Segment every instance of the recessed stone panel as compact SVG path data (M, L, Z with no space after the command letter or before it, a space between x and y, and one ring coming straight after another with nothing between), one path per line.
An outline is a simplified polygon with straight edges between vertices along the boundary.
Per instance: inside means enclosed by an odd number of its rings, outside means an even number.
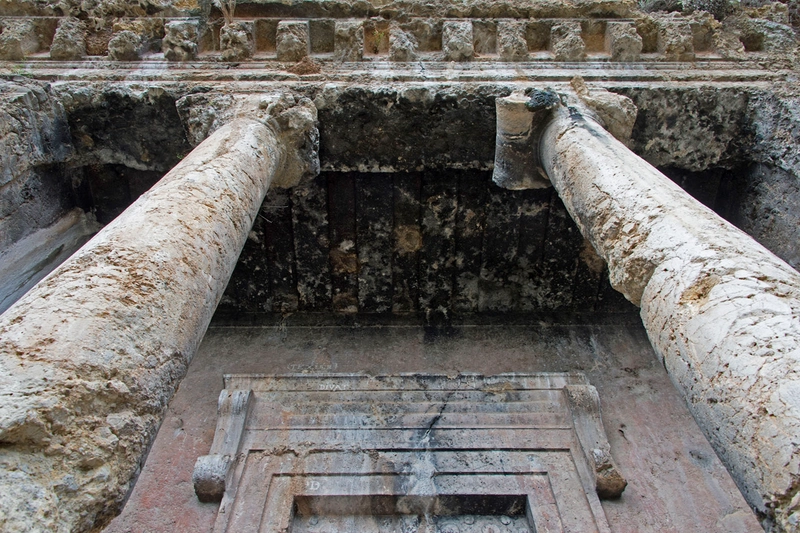
M195 486L202 486L205 464L231 464L228 472L214 472L215 480L226 480L214 532L288 532L413 530L418 531L609 532L597 492L600 488L593 458L609 451L596 403L590 400L594 390L581 374L547 374L461 375L454 377L435 375L368 376L331 374L267 376L263 375L228 375L225 379L226 389L220 397L220 418L211 455L200 457L195 474ZM247 393L250 405L231 414L230 398ZM576 391L590 391L576 401Z

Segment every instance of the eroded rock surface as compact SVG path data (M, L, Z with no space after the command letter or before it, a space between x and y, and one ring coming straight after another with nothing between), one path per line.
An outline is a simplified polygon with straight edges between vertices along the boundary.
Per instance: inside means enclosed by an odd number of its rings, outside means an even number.
M625 62L638 61L643 47L643 42L642 38L636 31L635 24L627 22L610 22L607 27L606 40L606 44L610 52L612 61L623 61Z
M581 27L579 23L571 22L565 22L553 26L551 30L550 46L556 60L561 61L579 61L585 59L585 44L581 36Z
M638 110L630 98L605 90L589 90L583 78L577 77L572 80L571 84L581 101L597 114L602 123L611 135L626 145L630 140L631 134L635 123Z
M220 31L220 46L222 50L222 59L226 61L240 61L252 57L255 47L253 22L232 22L234 23L224 25Z
M503 61L524 61L528 55L525 26L520 21L500 21L497 25L497 46L498 54Z
M442 34L443 48L446 59L454 61L464 61L472 59L474 55L473 36L473 29L472 24L468 21L448 21L443 24Z
M737 200L732 203L729 219L795 268L800 270L800 249L798 245L797 230L800 225L800 214L796 208L800 201L800 156L794 148L800 143L800 96L794 92L755 92L748 101L748 121L752 126L753 142L750 153L755 164L749 166L742 179L737 182L732 193Z
M85 24L76 18L65 18L60 20L52 43L50 49L50 58L60 60L74 60L83 58L86 54L85 31Z
M68 159L73 153L66 113L58 98L54 96L48 84L0 82L0 191L0 249L5 249L14 242L38 229L48 226L69 209L69 184L59 177L53 166Z
M335 25L334 50L336 59L340 61L359 61L363 59L364 47L364 32L363 23L350 21L337 21Z
M738 157L737 153L747 141L746 125L744 121L748 107L748 92L705 86L691 88L685 91L670 87L655 91L648 89L637 91L623 90L622 94L630 97L639 110L633 132L633 150L654 166L659 167L672 165L695 171L717 166L725 166Z
M166 59L172 61L190 61L196 58L197 52L198 26L198 22L193 20L177 20L166 23L164 27L165 31L165 35L162 44L164 54Z
M389 30L389 56L391 61L406 62L417 60L418 56L417 51L418 47L418 43L415 37L410 33L401 28L399 25L393 24Z
M29 19L5 19L0 27L0 59L7 60L20 60L32 53L38 51L39 45L34 26L33 21Z
M308 55L310 51L309 34L309 27L307 21L281 21L278 25L277 31L276 44L277 57L279 61L295 62L299 61Z
M674 13L654 16L658 27L657 40L657 48L667 61L692 61L695 57L694 42L694 38L691 26L688 22L678 15Z
M142 53L142 40L140 35L129 30L124 30L114 35L108 44L109 58L118 61L135 61L141 59Z

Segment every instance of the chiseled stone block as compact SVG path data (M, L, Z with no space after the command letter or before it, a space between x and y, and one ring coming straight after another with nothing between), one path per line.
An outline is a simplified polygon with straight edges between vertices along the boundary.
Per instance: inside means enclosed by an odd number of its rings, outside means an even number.
M672 13L655 17L658 25L657 42L657 48L659 53L663 54L667 61L692 61L695 59L694 40L694 35L691 27L689 23L679 15Z
M634 22L608 22L606 30L606 47L610 54L612 61L628 62L639 61L641 52L643 47L643 42L641 36L637 33Z
M294 62L299 61L310 54L310 33L308 21L290 21L280 21L277 28L276 45L277 59L281 61Z
M364 27L362 21L336 21L335 25L334 40L334 55L338 61L360 61L363 59L364 47Z
M468 61L474 58L473 31L472 22L468 20L466 21L446 21L443 23L442 36L442 48L446 59L452 61Z
M112 37L108 44L109 59L119 61L135 61L141 59L142 49L142 40L140 36L132 31L128 30L123 30Z
M21 60L27 55L38 51L39 45L32 19L7 19L2 22L2 31L0 34L0 59L7 60Z
M254 23L251 21L236 21L222 27L220 33L220 47L222 51L222 58L226 61L241 61L252 57L255 50L255 38Z
M523 61L527 59L528 55L528 51L526 35L526 27L524 22L502 20L497 23L497 50L501 60L506 61Z
M585 59L585 44L581 35L581 24L577 21L568 21L556 24L551 28L550 49L555 57L556 61L581 61Z
M170 61L190 61L195 59L197 55L198 20L176 20L168 22L164 25L165 31L165 36L162 42L162 47L166 59Z
M86 28L84 23L78 19L73 17L68 17L60 20L50 47L50 55L51 59L60 60L73 60L82 59L86 54L86 49L85 34Z
M414 61L418 59L418 43L415 37L409 32L405 31L397 25L391 25L389 32L389 55L391 61L403 62Z

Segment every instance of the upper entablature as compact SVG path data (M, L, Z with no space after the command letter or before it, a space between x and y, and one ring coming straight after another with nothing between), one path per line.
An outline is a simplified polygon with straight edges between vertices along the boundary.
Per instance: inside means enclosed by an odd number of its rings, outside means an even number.
M242 16L251 18L266 17L293 18L364 18L379 17L394 19L407 17L460 18L541 18L586 17L624 18L633 16L638 10L635 0L402 0L394 1L372 0L250 0L236 3L236 12ZM144 0L137 2L118 0L13 0L0 2L0 16L73 16L81 18L90 17L136 17L147 16L164 17L213 16L221 14L210 0Z
M737 8L723 17L703 11L645 13L633 0L511 0L496 2L485 0L444 1L401 0L390 2L359 0L288 1L260 0L143 0L137 3L114 0L39 0L8 0L0 3L0 61L108 59L115 62L130 62L144 59L171 62L266 62L262 68L294 71L290 66L301 61L317 63L298 67L297 75L318 72L320 63L340 69L343 63L387 60L396 63L595 62L616 64L666 62L692 63L696 61L780 59L782 63L770 69L790 69L798 45L786 5L775 3L756 8Z

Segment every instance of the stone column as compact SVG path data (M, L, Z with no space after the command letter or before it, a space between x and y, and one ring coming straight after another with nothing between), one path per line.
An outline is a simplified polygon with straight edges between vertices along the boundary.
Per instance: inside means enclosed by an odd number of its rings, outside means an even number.
M773 516L782 531L797 531L800 469L800 274L742 232L717 216L606 132L596 122L573 107L558 106L540 142L542 164L574 220L609 266L611 284L641 309L641 315L652 344L695 417L751 505L764 515Z
M291 173L318 169L318 162L298 166L297 153L316 142L316 111L308 101L293 105L284 98L265 102L218 129L158 183L72 257L0 317L0 495L0 531L89 531L111 518L122 503L161 420L165 408L200 343L271 182Z

